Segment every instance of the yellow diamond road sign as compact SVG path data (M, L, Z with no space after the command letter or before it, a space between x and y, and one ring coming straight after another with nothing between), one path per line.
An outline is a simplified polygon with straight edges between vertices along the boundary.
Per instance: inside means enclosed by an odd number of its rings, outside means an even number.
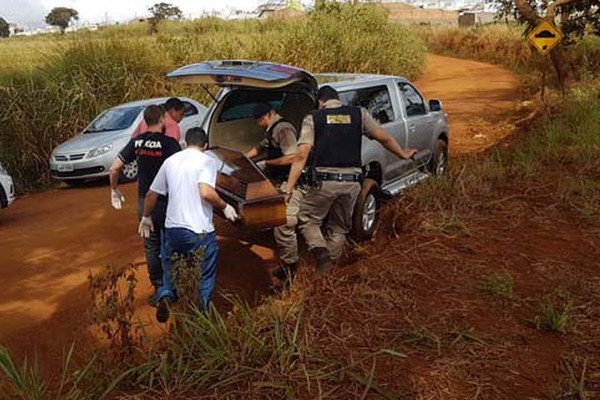
M542 55L546 55L563 39L563 35L557 27L547 21L542 21L534 30L529 33L528 38L530 42L534 45Z

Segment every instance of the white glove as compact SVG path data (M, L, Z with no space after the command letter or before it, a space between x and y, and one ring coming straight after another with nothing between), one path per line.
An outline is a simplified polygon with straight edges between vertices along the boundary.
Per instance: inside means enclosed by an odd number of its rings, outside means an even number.
M148 238L150 237L150 233L154 231L154 229L151 217L145 217L145 216L141 219L138 230L139 235L143 238Z
M239 217L235 209L229 204L227 204L225 208L224 207L223 212L226 218L227 219L232 222L236 221Z
M256 165L261 171L265 171L267 168L266 160L262 160L257 162L256 161Z
M125 201L125 197L119 189L114 189L116 190L111 190L111 201L112 207L116 209L116 210L120 210L122 207L122 203L126 202Z

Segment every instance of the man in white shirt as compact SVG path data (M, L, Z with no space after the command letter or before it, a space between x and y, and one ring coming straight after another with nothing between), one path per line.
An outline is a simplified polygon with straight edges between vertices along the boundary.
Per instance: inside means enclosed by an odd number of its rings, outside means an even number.
M159 302L156 315L158 322L167 322L169 314L168 304L176 298L169 270L171 254L187 255L202 249L203 253L202 275L199 286L200 308L207 310L215 284L218 247L213 220L213 206L221 209L228 220L235 221L238 217L234 208L221 199L215 189L217 174L216 160L203 153L207 145L207 134L200 128L191 128L186 135L186 149L168 158L158 172L146 196L143 216L138 230L142 237L149 235L153 228L150 216L159 195L168 196L168 202L165 225L165 240L163 244L163 285L157 294Z

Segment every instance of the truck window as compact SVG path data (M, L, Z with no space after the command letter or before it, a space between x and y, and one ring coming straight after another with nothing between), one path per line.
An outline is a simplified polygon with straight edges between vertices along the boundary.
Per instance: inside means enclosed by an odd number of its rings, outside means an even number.
M389 92L389 91L386 85L379 86L347 91L339 93L341 102L346 105L363 107L368 110L375 120L377 120L380 124L384 124L394 120L394 114Z
M425 104L423 99L413 86L407 83L401 82L399 86L402 95L407 117L422 115L426 114L426 109Z

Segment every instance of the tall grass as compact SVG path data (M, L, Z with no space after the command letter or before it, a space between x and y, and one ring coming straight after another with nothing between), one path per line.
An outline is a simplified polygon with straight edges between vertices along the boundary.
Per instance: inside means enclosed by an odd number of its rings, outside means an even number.
M516 215L520 209L526 214L530 212L531 205L517 202L529 201L543 201L548 209L566 211L586 222L597 221L600 216L600 188L597 177L600 173L600 137L597 130L600 125L600 111L596 105L600 95L598 88L580 91L569 98L564 99L565 103L554 107L549 113L532 122L509 142L492 149L485 154L464 158L460 160L453 159L449 173L440 178L430 179L408 190L403 198L382 210L382 231L397 235L407 222L411 228L429 232L435 231L448 235L473 234L469 221L474 216L493 211L510 211Z
M184 64L211 59L256 59L288 63L316 72L331 71L399 74L413 79L424 67L424 48L418 39L404 28L389 23L384 11L362 6L336 5L311 14L306 18L290 20L274 19L263 21L223 21L212 18L183 22L168 21L160 25L158 35L148 36L146 24L103 29L97 32L82 32L75 35L53 36L25 39L20 38L5 40L0 43L0 52L25 68L0 68L0 160L14 176L19 192L50 184L47 163L52 149L59 143L77 134L97 113L110 106L137 99L176 94L198 97L198 89L165 85L162 80L166 72Z

